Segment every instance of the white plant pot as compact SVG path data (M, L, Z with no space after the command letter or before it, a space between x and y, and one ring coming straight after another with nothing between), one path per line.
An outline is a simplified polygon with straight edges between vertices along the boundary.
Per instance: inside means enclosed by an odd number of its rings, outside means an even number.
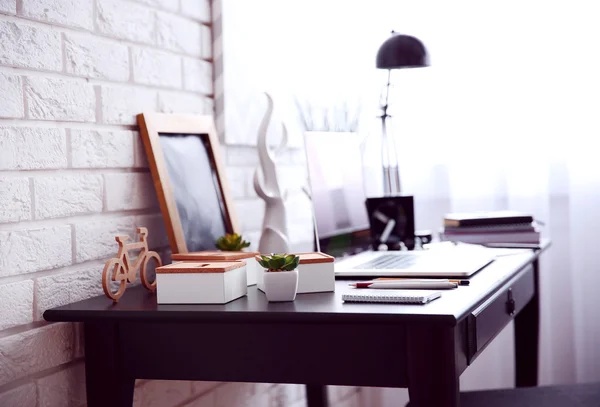
M291 270L293 271L269 272L264 272L264 290L267 297L268 301L273 302L294 301L296 296L298 285L298 270Z

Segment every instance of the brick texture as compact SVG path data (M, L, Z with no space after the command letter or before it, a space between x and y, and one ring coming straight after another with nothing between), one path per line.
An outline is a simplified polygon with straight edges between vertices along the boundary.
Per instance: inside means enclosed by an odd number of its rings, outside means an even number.
M183 58L184 85L185 89L206 94L213 94L212 75L212 65L206 61L190 58Z
M74 351L74 333L72 324L59 323L0 338L0 352L3 356L0 360L0 386L10 382L67 362L73 359Z
M177 88L182 88L182 70L180 57L169 53L141 48L134 48L132 52L133 73L135 82L145 84Z
M104 123L113 124L127 124L129 125L137 123L136 115L142 112L150 111L148 112L156 111L157 101L157 94L155 90L136 88L121 86L101 86L102 116Z
M0 0L0 12L8 14L16 14L16 0Z
M7 21L0 21L0 38L2 38L2 47L0 47L0 64L11 66L33 68L56 71L61 70L62 64L60 50L60 33L49 28Z
M14 222L31 219L31 196L29 184L29 179L24 177L0 177L0 222Z
M39 229L11 231L0 231L0 277L23 274L31 272L56 268L71 264L72 260L71 237L71 228L66 224L65 226L50 227Z
M0 330L32 322L33 294L33 281L28 280L18 282L0 285Z
M38 76L27 77L25 89L28 106L27 113L29 117L33 119L52 120L60 120L90 122L95 121L96 117L95 93L92 85L84 82L42 77Z
M35 215L37 219L52 218L81 213L90 213L102 211L103 199L103 187L101 174L86 174L84 175L74 175L47 177L41 177L34 179L35 204Z
M134 166L134 145L133 132L125 130L120 131L78 130L72 129L71 136L72 167L77 168L129 168Z
M115 256L119 246L115 240L115 236L122 235L127 235L133 238L135 230L134 217L130 216L114 218L81 222L75 224L75 233L76 261L81 262L98 259L113 257Z
M200 23L184 18L179 17L172 14L159 12L157 15L157 41L160 46L170 50L184 53L196 56L202 56L202 39L203 31Z
M86 29L93 29L93 0L22 0L22 15L33 19L60 24L67 26L78 27Z
M0 170L21 170L65 168L68 162L66 140L64 129L34 127L36 128L12 127L0 127Z
M209 113L206 108L206 97L196 94L179 92L161 91L158 97L158 111L166 113L176 113L174 112L193 114L207 114Z
M85 371L83 363L78 363L63 370L37 380L37 384L39 395L39 407L54 407L58 406L65 407L78 407L86 404L85 383Z
M97 266L91 268L73 271L39 278L36 282L36 289L35 293L37 300L37 306L35 312L37 320L42 319L43 312L48 309L85 299L91 296L102 295L102 276L103 266Z
M44 324L43 313L46 309L102 294L100 281L104 260L115 255L118 248L114 236L124 234L136 239L135 228L142 225L150 229L149 246L159 252L166 263L170 258L169 244L137 126L136 115L142 112L164 112L214 114L211 18L210 0L0 0L0 93L3 98L0 109L0 203L0 406L49 407L81 407L85 405L83 346L81 324ZM297 385L243 384L178 381L140 381L135 394L136 407L255 407L262 406L293 407L303 405L304 389ZM253 192L252 175L259 162L254 147L228 146L224 149L226 168L244 232L257 246L264 206ZM296 182L302 177L293 172L305 164L297 155L287 151L284 179ZM289 224L301 230L292 236L296 240L307 234L305 215L293 213ZM357 392L350 391L333 405L355 406ZM302 202L294 207L294 212L307 210Z
M154 43L153 23L155 16L154 10L127 1L119 0L97 0L97 17L96 24L100 32L117 38L121 38L138 42L149 43Z
M66 72L72 74L85 77L112 80L122 82L127 81L130 76L128 49L125 45L115 41L90 37L89 35L83 35L71 33L65 33L64 39L65 59Z
M158 206L156 195L153 188L152 179L150 173L139 173L123 174L105 174L106 192L106 207L108 211L140 209L152 208Z
M24 116L24 103L21 77L16 75L9 75L0 73L0 94L2 94L3 102L0 106L0 117L9 118L20 118Z
M196 19L202 22L209 23L211 20L210 0L181 0L181 10L184 15L188 17Z

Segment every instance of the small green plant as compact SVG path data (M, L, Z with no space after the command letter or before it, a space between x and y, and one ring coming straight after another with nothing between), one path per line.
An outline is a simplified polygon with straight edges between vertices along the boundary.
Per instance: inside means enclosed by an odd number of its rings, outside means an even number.
M250 246L250 243L243 240L242 236L234 233L235 234L227 234L218 238L216 242L216 246L219 250L226 251L239 251Z
M291 271L297 268L299 264L300 258L296 255L278 254L274 254L270 256L261 255L261 260L259 260L259 264L263 267L270 272Z

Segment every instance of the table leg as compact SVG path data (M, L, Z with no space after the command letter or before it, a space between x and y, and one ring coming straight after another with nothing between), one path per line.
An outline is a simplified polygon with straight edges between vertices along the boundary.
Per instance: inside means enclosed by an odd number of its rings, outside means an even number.
M118 323L84 323L85 351L85 360L87 407L132 407L133 401L135 378L127 376L124 367L120 364L119 351Z
M459 407L459 370L457 366L456 341L454 327L417 326L408 329L408 386L410 402L410 407L430 407L434 406Z
M328 404L327 386L323 385L306 384L306 391L307 407L328 407L329 403Z
M515 357L515 382L517 387L522 387L537 386L538 382L538 363L539 341L539 259L533 263L534 271L534 276L535 292L533 297L530 301L515 318L514 323Z

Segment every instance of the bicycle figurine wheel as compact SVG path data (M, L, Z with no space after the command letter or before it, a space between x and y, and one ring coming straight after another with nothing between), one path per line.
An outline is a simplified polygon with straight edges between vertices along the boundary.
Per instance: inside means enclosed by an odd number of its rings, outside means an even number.
M160 257L157 253L153 251L149 251L145 256L145 258L141 266L140 271L140 278L142 283L145 288L152 292L156 291L156 278L155 276L154 281L150 282L148 278L148 269L147 267L150 260L154 259L156 263L156 267L162 266L162 262Z
M116 303L125 291L127 282L127 274L124 265L120 259L112 259L106 263L103 271L102 282L104 293ZM115 292L111 287L111 282L115 281L120 281L118 289Z

